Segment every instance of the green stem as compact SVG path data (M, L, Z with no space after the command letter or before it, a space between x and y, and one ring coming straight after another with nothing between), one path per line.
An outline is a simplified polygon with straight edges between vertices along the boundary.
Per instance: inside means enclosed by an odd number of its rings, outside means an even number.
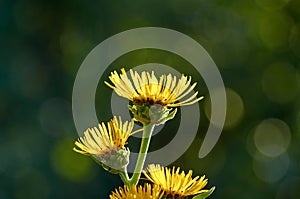
M127 171L127 167L125 167L124 170L119 172L119 174L121 178L124 183L125 184L129 184L130 182L130 181Z
M138 183L144 164L146 158L149 145L151 139L152 131L153 133L154 124L150 124L144 125L143 135L140 148L138 157L133 175L129 181L128 185L135 185Z

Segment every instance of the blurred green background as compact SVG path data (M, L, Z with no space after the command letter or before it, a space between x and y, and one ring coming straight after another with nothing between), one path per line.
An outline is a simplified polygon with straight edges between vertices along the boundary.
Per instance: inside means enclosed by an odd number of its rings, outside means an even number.
M123 55L108 68L106 75L114 68L124 66L128 68L145 63L154 62L169 65L186 74L192 75L194 80L199 82L197 89L207 98L199 103L202 113L199 130L197 138L183 156L173 163L185 170L194 169L194 175L206 174L209 179L209 187L216 186L216 190L210 198L267 199L298 199L300 186L300 109L299 94L300 40L300 0L188 0L184 1L174 0L131 1L127 0L104 1L56 0L52 1L24 0L0 0L0 88L1 92L0 99L0 199L59 199L108 198L109 193L122 183L119 178L106 172L90 159L72 151L73 144L78 135L75 129L72 117L71 101L72 89L76 73L87 54L97 45L110 36L132 28L151 26L170 28L188 35L203 45L218 66L226 87L228 102L228 112L224 130L216 146L210 154L203 159L198 159L198 151L209 123L208 117L210 111L209 98L205 84L198 73L184 60L170 53L151 49L140 50ZM96 99L96 108L100 120L108 120L111 116L109 109L107 95L112 91L103 85L104 76L99 84ZM152 149L164 146L172 136L178 116L165 127L164 139L153 138ZM137 149L137 140L130 140L133 150Z

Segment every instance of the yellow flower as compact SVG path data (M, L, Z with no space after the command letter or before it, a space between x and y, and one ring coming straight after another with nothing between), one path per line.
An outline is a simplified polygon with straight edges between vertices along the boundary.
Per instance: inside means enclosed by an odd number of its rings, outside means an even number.
M129 136L133 134L132 131L134 125L134 121L129 122L127 121L123 124L120 116L118 120L115 116L112 120L107 123L107 127L103 122L96 127L88 128L84 133L84 137L80 137L74 144L80 149L74 147L74 151L86 155L94 155L101 156L113 151L123 148L126 143Z
M139 186L134 185L129 189L130 188L126 185L125 184L124 188L120 187L117 189L110 195L110 199L161 199L163 195L163 193L159 187L154 185L155 186L151 186L150 184L145 183L144 186L139 185Z
M96 127L90 128L84 132L84 136L79 138L75 143L76 147L73 148L73 150L79 153L86 155L91 155L106 169L112 172L115 171L112 169L118 170L125 167L129 161L129 150L124 147L127 142L128 137L138 131L132 132L134 121L132 120L129 122L127 121L123 123L120 116L118 120L115 116L112 120L107 123L107 127L103 122Z
M160 187L164 191L166 196L171 196L174 198L182 198L193 195L194 195L209 191L207 190L202 190L206 185L208 181L205 176L192 178L192 169L186 175L183 170L180 174L180 168L175 169L175 166L171 169L158 165L150 164L147 169L143 172L147 179Z
M113 84L113 85L107 82L104 83L114 90L118 95L126 98L133 102L133 104L147 104L151 105L158 104L169 107L175 107L189 105L193 104L197 102L204 97L197 97L198 91L184 100L180 102L178 101L181 100L189 94L195 87L196 83L190 86L191 81L191 77L189 77L182 75L178 82L176 76L168 75L162 75L158 80L152 70L152 73L146 72L142 72L140 76L136 71L130 70L131 80L128 77L124 68L121 69L121 74L118 74L116 71L112 72L109 78Z

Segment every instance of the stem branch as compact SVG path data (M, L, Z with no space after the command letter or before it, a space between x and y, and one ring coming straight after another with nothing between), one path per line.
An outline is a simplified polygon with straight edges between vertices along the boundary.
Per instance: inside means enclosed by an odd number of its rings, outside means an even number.
M124 170L119 172L119 174L121 178L124 183L125 184L129 184L130 182L130 180L128 176L127 170L126 166Z

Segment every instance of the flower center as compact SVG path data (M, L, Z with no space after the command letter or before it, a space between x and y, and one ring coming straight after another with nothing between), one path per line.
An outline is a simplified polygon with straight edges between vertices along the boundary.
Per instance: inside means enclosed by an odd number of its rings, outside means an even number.
M147 105L151 105L158 104L164 106L168 104L170 95L172 95L172 92L168 89L159 84L147 84L143 86L136 90L138 94L138 95L133 97L133 104L140 105L142 104Z

